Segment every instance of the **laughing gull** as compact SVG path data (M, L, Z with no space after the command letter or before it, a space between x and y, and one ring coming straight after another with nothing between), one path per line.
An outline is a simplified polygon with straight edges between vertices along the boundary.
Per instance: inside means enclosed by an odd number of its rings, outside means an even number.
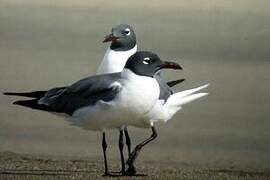
M27 100L23 100L15 101L14 104L29 107L35 109L62 114L69 115L69 122L73 125L78 126L87 130L99 130L103 132L102 139L102 144L104 159L104 167L105 175L109 175L106 153L107 145L104 130L114 128L121 129L122 134L121 141L123 146L123 126L129 125L137 127L146 128L151 127L155 135L150 138L153 138L157 135L150 116L149 118L149 113L158 100L160 95L160 89L157 80L154 78L156 73L165 68L174 69L181 69L180 65L172 62L161 61L159 57L155 54L150 52L137 52L129 58L124 68L121 72L91 76L78 81L69 86L54 88L48 91L38 91L26 93L3 93L6 95L14 95L32 97L35 99ZM149 141L149 138L145 144Z
M121 24L112 28L111 33L104 38L106 39L102 42L111 42L110 46L109 46L99 67L98 66L97 74L101 74L108 73L118 72L122 71L128 58L137 51L136 35L134 29L129 25L125 24ZM154 107L149 113L152 117L159 120L162 119L165 121L171 118L177 111L171 110L170 109L172 106L166 103L167 100L174 92L169 88L185 80L183 79L176 80L167 83L162 80L160 73L156 73L155 77L159 84L160 90L160 95L159 99L160 99ZM130 138L128 134L127 127L125 127L124 130L126 138L126 142L128 149L128 153L130 157L131 151L131 143ZM129 171L135 172L135 166L129 167ZM131 163L128 164L132 164L130 159L127 161ZM173 95L172 98L176 98ZM121 133L120 131L120 136L122 136Z
M132 27L126 24L121 24L112 28L111 33L112 34L107 35L104 40L104 43L108 42L112 42L110 46L107 50L100 65L99 66L96 74L102 74L120 72L122 71L126 63L128 58L132 55L137 52L136 35ZM126 125L124 128L125 142L127 146L129 156L131 153L131 142L128 131ZM120 140L123 135L122 136L122 132L120 129L119 140L119 148L120 152L123 151L122 142L121 144ZM124 157L121 157L122 166L122 170L120 171L124 172L125 171L124 166Z

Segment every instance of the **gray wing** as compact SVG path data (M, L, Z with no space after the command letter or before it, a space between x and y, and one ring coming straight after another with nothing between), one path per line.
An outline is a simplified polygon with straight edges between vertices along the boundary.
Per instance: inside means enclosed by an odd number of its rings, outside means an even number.
M70 115L79 108L84 107L89 105L93 105L100 100L107 102L113 100L119 92L121 88L120 84L114 83L119 81L121 77L119 73L114 73L112 74L98 75L85 78L65 88L55 88L48 91L43 98L40 99L38 103L44 105L49 106L53 111L58 112L66 113Z
M155 76L155 78L157 81L159 85L160 89L160 94L159 98L160 100L164 100L166 102L170 95L174 93L173 92L167 84L161 77L161 74L159 73L158 72Z

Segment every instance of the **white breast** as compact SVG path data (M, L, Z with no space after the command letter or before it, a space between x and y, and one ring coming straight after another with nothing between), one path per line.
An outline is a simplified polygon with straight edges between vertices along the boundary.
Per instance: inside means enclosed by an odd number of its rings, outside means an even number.
M127 51L115 51L109 48L107 50L101 63L99 67L98 66L97 74L103 74L108 73L121 72L123 69L126 63L127 59L137 51L137 44L135 47Z
M130 114L134 114L134 116L138 115L142 117L149 113L149 112L153 107L158 99L160 91L158 83L155 78L137 75L132 72L129 70L124 69L122 72L122 76L127 79L126 80L123 87L120 95L118 98L121 103L121 106L126 109L129 113Z

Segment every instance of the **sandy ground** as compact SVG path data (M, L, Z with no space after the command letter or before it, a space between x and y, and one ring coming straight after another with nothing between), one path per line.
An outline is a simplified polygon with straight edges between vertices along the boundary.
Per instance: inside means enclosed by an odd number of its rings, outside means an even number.
M28 179L100 179L129 179L132 177L125 177L121 176L116 172L119 171L116 161L110 162L110 166L115 177L102 177L103 169L103 162L99 160L89 159L71 159L46 157L44 156L22 155L9 152L2 152L0 155L0 179L21 179L19 180ZM160 162L144 162L138 164L138 169L139 173L137 176L133 176L132 179L270 179L270 171L255 171L225 168L221 169L214 169L185 164L171 164Z

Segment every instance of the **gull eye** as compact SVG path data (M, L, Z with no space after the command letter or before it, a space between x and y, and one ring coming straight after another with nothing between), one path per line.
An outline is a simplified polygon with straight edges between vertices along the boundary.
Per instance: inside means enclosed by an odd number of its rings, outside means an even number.
M143 61L143 64L149 64L150 60L150 58L149 57L145 57Z
M131 29L127 28L123 31L123 35L124 34L127 36L131 35L130 34L130 30Z

